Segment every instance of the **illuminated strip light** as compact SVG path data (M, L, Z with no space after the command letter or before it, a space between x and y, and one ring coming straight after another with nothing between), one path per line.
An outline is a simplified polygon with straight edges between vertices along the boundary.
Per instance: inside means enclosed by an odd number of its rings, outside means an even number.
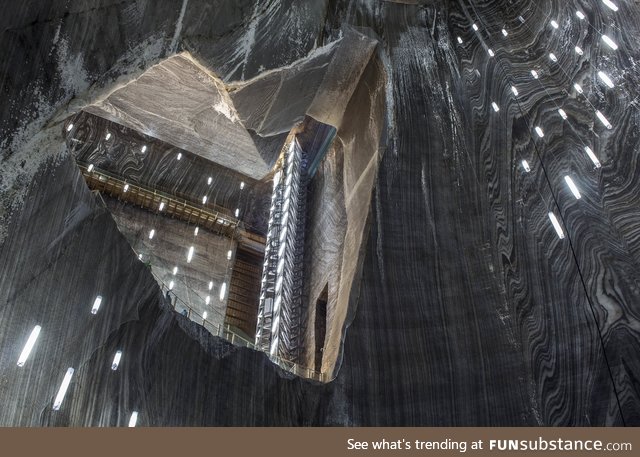
M210 281L208 285L208 290L212 290L214 283L213 285L213 281Z
M149 239L153 239L155 235L155 229L152 229L149 233Z
M41 326L36 325L33 329L21 353L17 362L17 367L23 367L30 354L36 342L41 330Z
M207 200L207 196L203 196L202 203L205 204L206 204Z
M66 132L70 132L73 128L74 126L73 124L69 124L66 129L68 131Z
M145 153L147 151L147 147L148 146L144 145L141 150L142 153Z
M596 111L596 115L603 125L608 129L612 129L612 126L605 116L599 111Z
M130 418L128 425L128 427L132 428L136 426L138 417L138 413L137 411L133 411Z
M494 51L493 50L489 48L488 51L488 53L490 57L494 57L495 55Z
M596 168L600 168L601 167L601 163L600 162L590 147L586 146L585 151L593 163Z
M174 276L176 275L178 271L178 267L176 266L175 265L172 272Z
M602 0L605 5L615 12L618 11L618 7L612 2L609 0Z
M178 153L177 158L178 161L181 160L182 156L182 153Z
M210 185L212 184L212 179L213 181L212 177L208 177L207 184Z
M551 25L554 29L558 29L559 28L559 24L554 20L553 19L550 23Z
M532 75L534 79L538 79L539 77L539 75L536 70L531 70L531 75Z
M507 33L506 29L503 28L501 31L504 37L507 37L508 35L508 31Z
M237 208L234 213L235 217L238 218L240 214L240 210Z
M205 304L208 305L210 304L211 297L208 294L205 299ZM206 316L205 317L206 319Z
M558 60L557 56L553 53L551 53L550 52L549 57L553 62L557 62Z
M522 160L521 165L522 163L522 166L525 171L525 172L529 173L531 170L530 166L526 160Z
M101 305L102 301L102 296L98 295L95 299L91 310L91 314L96 315Z
M112 134L111 133L107 133L106 137L105 135L105 140L107 140L107 141L111 138Z
M199 232L199 227L195 227L194 232L194 236L197 236Z
M115 354L112 363L111 368L114 372L115 371L118 369L119 364L121 360L122 355L122 351L120 350L118 350Z
M558 108L558 113L559 113L563 120L567 120L568 117L565 111L561 108L559 110Z
M519 94L519 92L515 86L511 86L511 90L514 95L514 96L518 96Z
M603 34L602 37L602 39L611 49L616 50L618 49L618 45L609 37L608 36Z
M565 176L565 180L568 186L576 199L581 199L581 195L577 187L573 181L569 176Z
M55 411L59 410L61 406L69 386L74 373L74 369L70 367L66 372L60 388L54 401L53 408Z
M94 164L90 164L87 169L88 172L92 172L94 168Z
M492 107L495 112L498 112L500 109L496 103L494 102L492 102Z
M537 126L536 128L535 126L535 130L537 134L540 138L542 138L544 137L544 133L542 129L541 128Z
M478 26L474 23L473 22L472 27L474 31L478 31Z
M599 78L610 88L614 88L615 86L613 82L609 77L608 75L601 71L599 71L598 74Z
M580 84L576 83L575 83L573 87L574 87L576 91L580 94L583 94L583 90Z
M575 51L578 55L582 56L584 53L582 49L578 46L575 46Z
M175 283L174 285L174 281L170 281L169 286L169 290L173 290Z
M207 311L204 311L203 314L203 319L204 319L206 320L208 315Z
M240 188L242 191L245 187L245 182L241 182L240 184Z
M159 206L159 211L162 212L165 206L165 203L163 202L161 202Z
M187 262L189 263L192 261L194 253L194 246L191 246L188 251L187 258Z
M224 282L221 287L219 297L220 301L223 301L225 297L227 284Z
M564 239L565 236L558 220L553 212L549 212L548 215L555 230L559 238L560 239Z
M228 250L227 255L227 260L230 260L232 257L232 250Z
M124 185L123 191L124 193L128 192L129 188L129 184L128 183Z
M521 23L525 23L525 18L524 20L523 16L519 15L521 16L518 16L518 20L519 19Z
M460 38L458 35L457 40L459 44L463 44L463 39L462 41L461 36Z
M584 20L585 19L585 15L580 11L576 11L576 15L580 20Z

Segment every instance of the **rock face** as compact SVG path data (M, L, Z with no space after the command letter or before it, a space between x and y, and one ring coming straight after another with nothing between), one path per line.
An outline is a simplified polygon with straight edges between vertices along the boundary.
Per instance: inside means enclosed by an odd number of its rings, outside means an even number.
M640 9L632 2L621 3L615 14L598 2L520 0L460 2L381 2L369 0L273 1L96 2L85 0L66 7L62 2L11 3L3 17L0 80L6 101L0 108L2 135L0 285L0 422L5 425L125 425L131 410L140 411L140 425L640 425L640 332L638 242L640 214L635 200L639 190L637 72ZM379 141L384 152L377 173L362 264L346 313L336 379L324 386L290 376L272 365L262 353L233 347L169 309L151 275L137 259L105 209L96 204L69 157L57 123L96 94L134 78L151 65L185 48L226 83L250 79L308 56L313 49L336 40L346 24L378 40L375 57L385 71L386 126ZM16 359L32 327L40 322L44 330L27 364L17 368ZM50 406L64 373L70 365L77 370L60 412ZM348 137L375 147L376 141L367 137L368 119L346 118L357 132ZM572 176L583 196L577 201L564 183L564 175ZM565 239L559 239L547 216L552 210L560 220ZM109 365L116 349L124 350L122 366L113 372ZM98 315L90 315L91 300L99 293L105 300ZM602 84L597 71L604 71L615 83L613 90ZM583 150L588 145L602 164L597 169ZM619 45L614 52L600 37L604 32ZM331 168L342 158L329 155L322 167ZM603 113L613 128L604 127L594 113ZM541 139L533 131L537 125L545 132Z

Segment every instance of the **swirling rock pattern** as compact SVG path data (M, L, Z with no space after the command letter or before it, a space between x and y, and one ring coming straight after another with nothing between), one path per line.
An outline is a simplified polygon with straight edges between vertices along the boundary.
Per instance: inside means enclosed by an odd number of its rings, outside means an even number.
M87 350L64 355L65 340L51 340L52 365L31 365L30 378L14 367L19 337L30 329L32 312L46 300L51 286L28 280L38 273L66 280L77 271L73 263L40 263L31 255L45 238L32 220L51 227L45 243L55 246L65 227L59 219L89 198L70 162L50 166L68 186L53 193L50 181L32 173L47 150L28 151L15 142L3 142L3 200L24 189L33 175L34 185L0 254L2 365L2 398L12 399L2 413L3 424L122 425L133 407L141 411L140 424L165 425L257 424L262 425L636 425L640 424L638 309L638 146L637 79L638 5L621 1L615 14L596 2L550 0L389 2L362 0L244 2L193 0L182 17L179 2L156 2L112 35L98 34L105 19L80 3L69 20L53 7L12 5L3 62L3 87L9 102L1 107L3 127L15 140L39 125L71 97L54 53L41 61L35 58L61 48L56 36L57 22L73 56L92 55L78 60L89 68L83 83L93 82L158 29L165 37L155 39L160 53L169 53L180 18L179 41L225 80L246 79L308 55L314 44L325 44L343 24L372 29L380 38L379 55L388 75L386 148L378 173L359 290L348 308L344 350L336 380L322 387L281 374L260 354L230 347L165 308L139 262L122 255L102 270L114 277L124 270L142 278L128 289L127 303L136 303L140 319L99 329L101 337L87 336ZM56 387L48 383L70 363L69 357L83 363L60 415L48 408ZM127 244L109 221L94 228L97 239L76 237L78 260L85 262L82 250L110 239L110 253ZM131 349L131 365L116 373L108 373L108 356L123 342ZM38 110L29 85L39 73L54 74L41 101L49 111ZM61 304L74 294L93 295L87 278L70 287L57 287ZM577 202L563 184L564 174L572 175L584 196ZM560 217L566 238L558 239L546 215L552 210ZM597 81L596 70L607 71L617 85L612 91ZM589 143L603 165L597 170L582 150ZM620 46L615 53L605 47L599 35L607 32ZM596 108L606 115L614 128L606 130L594 116ZM105 8L115 14L133 7L125 1ZM52 323L75 318L61 307L60 316L48 315ZM28 283L31 300L12 299ZM533 135L535 125L544 128L544 139ZM529 160L531 173L524 173L519 162ZM585 51L581 56L571 52L576 43ZM567 122L558 116L560 106L568 113ZM579 7L588 22L574 18ZM538 69L541 79L532 79L530 69ZM582 84L583 95L572 89L575 82ZM472 21L479 25L478 35L470 29ZM549 61L548 52L556 54L558 63ZM78 333L86 327L77 317ZM549 26L553 15L560 28ZM99 267L82 263L89 272Z

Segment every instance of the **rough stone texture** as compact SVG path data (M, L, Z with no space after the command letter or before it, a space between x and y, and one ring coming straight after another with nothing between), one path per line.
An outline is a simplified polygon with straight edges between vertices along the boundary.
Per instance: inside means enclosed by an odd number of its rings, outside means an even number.
M0 108L2 135L2 221L13 207L13 228L0 254L2 424L123 424L132 408L141 409L141 424L377 425L640 425L638 273L638 150L637 71L640 11L636 2L619 2L620 11L614 14L598 2L548 0L474 1L474 10L466 11L467 2L436 1L415 5L367 0L336 0L324 2L254 1L108 2L14 2L3 15L0 72L5 103ZM93 84L105 88L120 74L132 74L174 51L180 42L225 81L250 78L306 56L344 24L372 28L380 38L381 59L388 74L387 97L389 126L372 206L371 227L359 290L349 309L341 367L335 381L323 387L281 375L261 354L229 347L161 307L157 289L112 222L90 226L70 244L54 242L64 231L64 217L90 197L68 183L55 193L52 181L35 174L41 163L53 163L42 171L71 176L72 163L53 164L59 148L47 143L52 131L38 134L57 110ZM37 350L23 371L14 362L38 308L57 333ZM94 271L103 271L101 288L115 297L99 321L82 317L96 291ZM82 367L60 414L48 408L66 366ZM106 379L111 353L120 342L131 342L132 366ZM69 246L70 262L48 264L40 260L48 247ZM577 203L563 185L563 175L570 173L579 184L584 196ZM546 216L551 209L561 217L567 238L559 241ZM596 79L596 69L607 70L618 86L609 91ZM604 166L595 171L581 148L590 143ZM606 48L597 31L609 33L621 46L617 53ZM607 132L593 115L598 108L615 127ZM592 27L573 18L578 7L584 11ZM541 141L530 134L538 124L547 132ZM532 165L532 173L524 174L519 163L525 157ZM108 285L115 282L128 293L120 298ZM557 32L546 23L552 15L562 26ZM561 105L571 118L563 123L556 110ZM31 179L33 201L22 202ZM586 88L582 96L571 88L577 80ZM529 78L533 66L541 71L540 81ZM570 51L577 43L586 51L581 57ZM482 26L479 35L470 31L471 20ZM560 57L557 65L547 59L551 49ZM521 93L516 100L509 90L514 82ZM499 34L503 24L511 32L507 40ZM495 59L487 56L487 45L496 51ZM498 114L491 109L492 100L502 107Z

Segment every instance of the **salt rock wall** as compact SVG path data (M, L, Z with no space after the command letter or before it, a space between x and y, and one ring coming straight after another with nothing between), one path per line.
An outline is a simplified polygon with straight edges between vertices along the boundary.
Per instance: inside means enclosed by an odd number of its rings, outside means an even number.
M123 424L133 407L141 410L141 425L636 425L640 422L637 257L637 120L634 63L637 59L637 5L620 2L621 12L613 17L598 4L575 1L452 2L440 0L418 5L365 0L242 2L81 2L68 7L56 2L11 4L3 18L2 83L8 102L2 106L2 198L5 243L0 254L2 396L4 425ZM321 386L282 374L260 354L226 345L163 307L155 285L110 221L69 242L69 261L41 263L41 253L65 232L64 211L45 210L48 197L71 209L89 198L70 162L52 163L58 147L35 148L34 138L51 116L77 93L102 80L106 72L134 73L146 57L153 61L181 44L227 80L246 79L303 57L344 24L372 29L380 38L380 58L387 71L387 131L372 204L371 227L357 291L347 312L344 347L336 380ZM44 308L46 321L65 322L64 332L40 347L21 372L14 363L35 309ZM114 305L92 322L84 316L95 289L94 271L104 271L101 287ZM66 366L81 367L62 409L55 416L49 406ZM131 364L108 379L108 357L121 342L130 342ZM560 181L569 168L580 177L583 199L576 204ZM607 92L596 82L594 68L606 68L619 84L619 92ZM603 163L596 171L578 152L588 138ZM619 54L606 54L596 29L611 33L620 45ZM560 214L567 238L559 240L547 218L550 209ZM71 176L57 193L37 170L44 161L46 176ZM594 107L603 108L613 128L605 131L593 116ZM594 28L566 19L582 8ZM554 102L563 102L571 123L560 122ZM525 79L533 64L543 71L544 81ZM579 97L571 88L577 77L589 98ZM509 93L511 81L517 82L522 95L516 102ZM530 135L535 124L545 128L544 142ZM534 165L528 175L518 168L524 156ZM555 33L548 27L549 13L563 26ZM479 40L469 29L472 20L483 26ZM497 42L502 25L509 26L509 40ZM577 57L569 52L578 41L586 52ZM560 57L557 67L547 61L551 48ZM108 269L94 262L110 255ZM42 305L53 289L58 300ZM77 262L86 276L73 277ZM31 181L32 202L23 198ZM496 50L494 59L487 54L487 42ZM491 111L492 100L501 106L499 113ZM86 252L107 245L97 256ZM25 290L32 298L18 297Z

